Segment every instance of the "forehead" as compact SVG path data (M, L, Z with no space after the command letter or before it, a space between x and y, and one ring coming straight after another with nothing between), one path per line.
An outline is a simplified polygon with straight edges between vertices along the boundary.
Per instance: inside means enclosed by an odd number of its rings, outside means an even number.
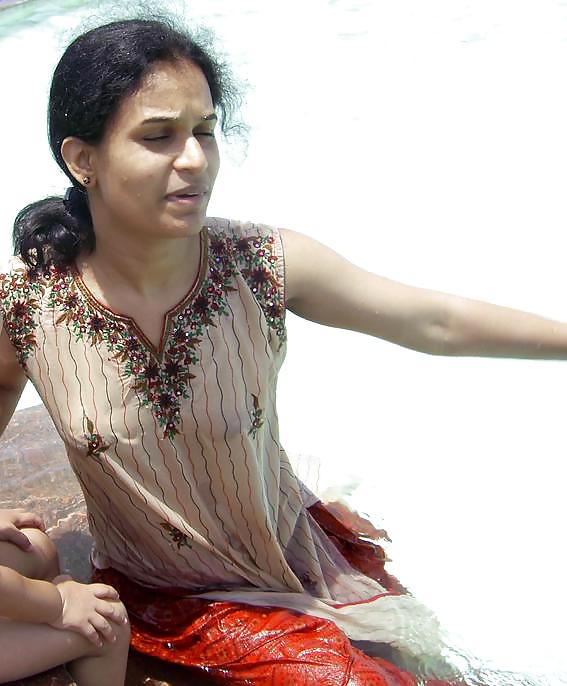
M159 63L154 66L144 79L139 89L124 101L118 111L114 124L119 126L124 124L135 125L148 118L161 114L174 113L178 116L192 118L199 118L214 111L210 90L204 74L195 63L185 60L171 63Z

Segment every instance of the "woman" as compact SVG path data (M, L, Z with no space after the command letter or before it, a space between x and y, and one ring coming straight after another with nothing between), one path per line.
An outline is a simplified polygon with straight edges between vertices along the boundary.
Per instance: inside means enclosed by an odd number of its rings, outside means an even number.
M16 262L0 279L4 328L0 345L0 381L4 427L12 414L27 375L34 382L61 435L84 492L94 539L95 577L116 587L131 616L133 645L137 650L205 672L220 683L289 684L415 684L417 676L394 664L414 665L415 672L439 673L444 649L434 617L385 572L383 550L334 517L297 479L280 444L275 403L276 380L285 350L285 308L320 323L364 332L426 353L561 358L567 353L567 326L526 314L398 284L360 270L320 244L290 231L205 216L219 165L215 126L228 130L235 97L226 72L200 45L167 24L151 20L112 23L84 34L69 46L54 73L49 108L49 138L56 160L73 185L64 198L50 198L23 209L15 223Z

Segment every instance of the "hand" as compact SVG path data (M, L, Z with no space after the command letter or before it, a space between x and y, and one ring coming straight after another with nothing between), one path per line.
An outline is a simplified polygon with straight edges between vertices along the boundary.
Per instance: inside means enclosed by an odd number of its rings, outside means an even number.
M31 546L31 542L25 534L20 531L21 528L37 528L45 532L45 524L40 516L19 508L17 509L0 509L0 541L8 541L13 543L24 550L28 550Z
M116 638L112 624L126 624L128 620L126 611L115 589L104 584L84 584L74 581L68 576L60 576L53 579L62 599L62 610L61 615L57 621L50 624L53 628L71 630L80 634L99 647L103 644L103 638L113 642Z

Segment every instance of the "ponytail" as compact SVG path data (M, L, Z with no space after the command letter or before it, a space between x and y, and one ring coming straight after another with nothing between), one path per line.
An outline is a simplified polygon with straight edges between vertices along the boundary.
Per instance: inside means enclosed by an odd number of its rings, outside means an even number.
M30 204L19 212L14 222L13 241L15 254L20 256L33 275L46 274L52 266L63 271L70 266L82 251L91 252L95 246L95 237L86 192L73 187L67 190L65 198L51 197Z

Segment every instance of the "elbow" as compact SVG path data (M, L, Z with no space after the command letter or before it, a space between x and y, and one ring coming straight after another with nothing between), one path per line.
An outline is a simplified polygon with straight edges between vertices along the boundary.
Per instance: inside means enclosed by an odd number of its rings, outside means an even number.
M424 338L424 344L418 349L424 353L437 356L459 356L458 348L450 332L445 326L437 324L433 324L429 326Z
M459 319L457 299L450 296L443 295L436 304L434 310L429 313L423 326L423 342L419 349L424 353L439 356L458 356L463 354L462 336L460 336L458 323Z

